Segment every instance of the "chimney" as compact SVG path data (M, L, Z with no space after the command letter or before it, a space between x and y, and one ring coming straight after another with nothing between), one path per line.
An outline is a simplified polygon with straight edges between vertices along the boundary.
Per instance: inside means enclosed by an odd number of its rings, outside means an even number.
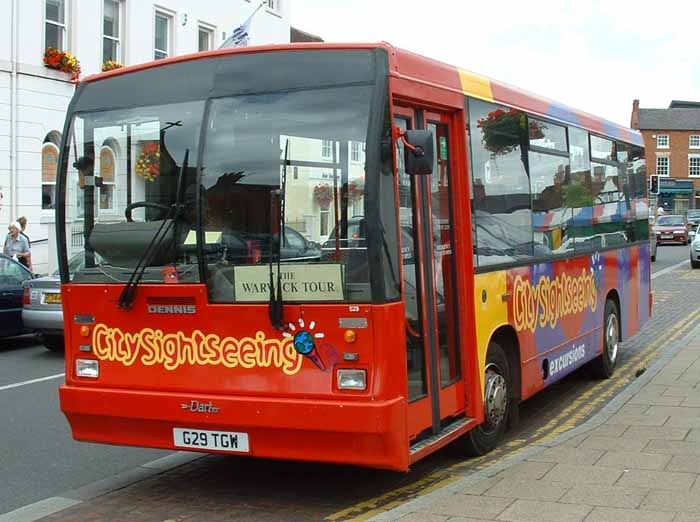
M631 121L630 125L632 129L639 130L639 99L635 99L633 102L633 107L631 117Z

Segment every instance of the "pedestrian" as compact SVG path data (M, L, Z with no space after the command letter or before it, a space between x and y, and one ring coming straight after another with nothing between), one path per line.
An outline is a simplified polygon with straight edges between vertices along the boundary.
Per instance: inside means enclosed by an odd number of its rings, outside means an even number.
M31 271L32 269L31 256L29 244L27 238L20 234L21 230L21 225L17 222L12 222L8 227L9 232L6 238L3 250L3 253L24 265Z
M31 250L31 241L29 237L26 233L27 223L27 218L24 216L20 216L16 221L20 224L21 228L20 234L26 238L30 248Z

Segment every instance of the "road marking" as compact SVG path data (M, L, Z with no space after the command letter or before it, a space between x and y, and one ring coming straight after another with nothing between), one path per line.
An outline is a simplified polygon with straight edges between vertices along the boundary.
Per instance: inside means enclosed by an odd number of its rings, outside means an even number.
M652 280L673 270L684 265L688 265L689 263L689 259L688 261L687 259L683 261L671 266L661 270L652 274L651 277Z
M59 378L65 376L65 373L57 374L35 379L20 382L2 386L0 386L0 392L5 390L19 387L31 384L50 380Z

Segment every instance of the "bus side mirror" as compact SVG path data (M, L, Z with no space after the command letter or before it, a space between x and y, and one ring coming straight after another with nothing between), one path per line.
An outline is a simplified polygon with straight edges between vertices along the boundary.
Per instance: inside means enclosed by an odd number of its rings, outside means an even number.
M434 163L433 133L428 130L405 130L404 157L405 172L410 175L428 175L432 174Z

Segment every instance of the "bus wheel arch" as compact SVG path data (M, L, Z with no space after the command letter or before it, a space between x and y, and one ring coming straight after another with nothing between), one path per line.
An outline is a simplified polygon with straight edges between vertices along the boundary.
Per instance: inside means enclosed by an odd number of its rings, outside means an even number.
M619 295L616 290L611 290L606 296L603 312L603 333L602 337L603 347L603 351L593 362L593 369L597 377L604 379L612 377L619 357L620 345L622 338L622 319Z
M500 443L508 426L517 423L521 378L519 348L517 336L512 328L506 326L498 329L492 336L488 346L484 371L484 422L470 431L463 437L464 447L467 453L474 456L483 455L491 451Z

